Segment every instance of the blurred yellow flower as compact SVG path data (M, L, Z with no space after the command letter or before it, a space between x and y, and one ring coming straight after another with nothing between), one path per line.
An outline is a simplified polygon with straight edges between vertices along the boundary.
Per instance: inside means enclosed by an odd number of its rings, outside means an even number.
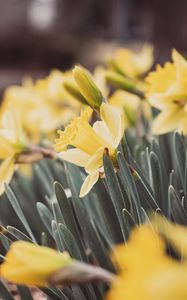
M115 156L116 150L124 133L124 124L122 116L111 105L103 103L100 108L101 121L96 121L92 126L88 123L93 110L89 107L81 113L80 117L74 118L64 131L59 130L58 132L60 136L55 142L55 148L57 152L60 152L60 157L65 160L85 168L85 170L88 174L81 188L80 197L82 197L86 195L97 181L99 177L100 169L103 165L102 161L104 150L107 148L112 159L115 160ZM74 149L67 149L68 145L75 147Z
M0 159L2 159L3 160L0 166L0 196L4 191L4 185L5 183L9 183L17 166L16 163L17 156L21 153L28 149L28 145L26 139L22 130L21 124L19 119L14 110L8 110L4 112L4 113L1 120L0 137Z
M135 79L137 79L149 70L153 63L153 47L150 45L144 45L141 50L141 51L137 53L125 48L121 48L117 50L112 59L118 70L128 77Z
M103 67L99 65L100 66L97 66L94 70L93 74L93 78L96 84L102 93L102 95L105 97L103 98L107 98L109 93L109 89L107 85L106 79L105 77L106 71Z
M161 111L153 122L152 131L156 134L162 134L178 129L181 133L187 134L187 61L176 50L172 50L172 57L173 63L166 63L163 67L157 66L156 71L150 73L146 79L147 87L147 93L148 99L153 107L157 108Z
M148 102L147 104L147 101L142 100L137 96L131 93L121 90L116 90L108 100L109 104L113 106L124 116L124 120L126 127L130 127L135 125L138 119L138 114L141 108L141 110L145 118L146 119L150 119L151 115L150 106Z
M114 280L110 291L107 296L107 300L138 300L176 300L181 299L185 300L187 297L187 287L186 283L187 273L187 260L182 261L172 257L167 254L165 241L157 233L151 226L143 225L133 231L127 245L123 245L117 246L113 254L114 261L119 269L118 276ZM169 230L169 240L172 246L175 245L180 257L182 248L177 236L178 232L184 242L186 239L187 229L177 226L175 231L175 225L168 224L167 228L163 229L163 225L161 221L159 227L161 233L165 232L166 229ZM186 255L187 253L187 247L185 247Z
M38 143L42 135L47 135L52 133L61 125L67 124L71 118L79 113L81 105L78 101L69 95L65 90L63 86L63 81L71 76L70 72L63 73L57 70L53 70L48 77L33 82L28 79L24 81L22 86L10 86L5 92L0 112L1 115L3 112L10 104L15 107L18 115L23 123L23 127L32 141Z
M50 248L42 246L38 246L34 244L28 242L20 241L16 241L11 245L10 249L6 255L4 263L1 266L1 276L7 280L17 284L29 285L46 286L49 278L54 272L66 266L71 264L72 260L67 252L60 253Z

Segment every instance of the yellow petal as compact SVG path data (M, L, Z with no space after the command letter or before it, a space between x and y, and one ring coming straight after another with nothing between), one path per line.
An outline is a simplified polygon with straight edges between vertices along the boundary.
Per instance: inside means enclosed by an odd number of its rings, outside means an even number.
M98 181L99 177L99 171L93 174L89 174L86 178L82 186L80 191L80 195L79 195L81 198L87 195L97 181Z
M56 251L47 247L39 246L33 244L28 242L18 241L12 244L10 249L6 256L5 261L1 266L1 275L6 279L18 284L36 285L43 286L47 284L47 280L52 273L67 265L71 263L71 259L68 253L59 253Z
M175 49L173 49L172 52L172 57L173 61L176 65L176 66L180 67L187 66L187 63L185 58Z
M13 175L15 168L15 160L14 156L10 156L1 163L0 168L0 195L3 194L4 190L4 183L9 183Z
M182 118L184 114L183 109L181 109L177 107L171 108L168 105L168 109L161 112L156 118L153 122L152 131L155 134L163 134L174 130L177 129L180 124Z
M115 149L119 144L122 137L124 133L124 122L122 116L115 108L108 104L103 103L101 106L100 110L100 114L102 119L106 124L109 130L113 140L113 145Z
M164 218L158 215L155 215L157 216L152 218L152 222L156 230L169 241L174 248L183 256L187 259L187 228L184 226L176 224L170 222Z
M3 159L8 157L13 154L14 151L13 150L11 146L7 140L5 140L0 134L0 159Z
M111 144L112 147L113 141L113 140L109 130L108 127L107 127L105 122L101 121L97 121L93 124L93 128L94 130L97 134L98 135L103 139L107 141L107 143Z
M102 166L103 162L103 156L104 148L101 148L96 151L96 152L90 159L85 167L86 172L89 173L94 173Z
M81 167L85 167L87 164L90 158L90 156L88 154L81 150L77 149L69 149L69 150L62 152L58 155L64 160L77 165Z
M168 88L174 84L175 84L176 80L176 68L174 64L170 63L166 63L163 68L159 65L157 66L155 71L149 73L146 79L145 80L147 84L147 92L148 94L157 93L161 93L165 92Z

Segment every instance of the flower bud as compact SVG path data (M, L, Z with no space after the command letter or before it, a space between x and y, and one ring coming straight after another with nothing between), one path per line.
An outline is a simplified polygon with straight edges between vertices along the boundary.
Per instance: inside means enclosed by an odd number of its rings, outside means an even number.
M80 92L86 100L87 102L92 108L97 109L99 108L102 103L103 98L102 94L97 86L93 80L91 74L85 69L81 67L76 66L73 71L74 78L79 88Z

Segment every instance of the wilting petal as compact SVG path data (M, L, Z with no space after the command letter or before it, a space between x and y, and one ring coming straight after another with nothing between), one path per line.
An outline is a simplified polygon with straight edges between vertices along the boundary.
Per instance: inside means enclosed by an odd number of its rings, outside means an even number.
M89 174L86 178L82 186L80 191L80 195L79 195L81 198L87 195L96 182L98 181L99 177L99 172L100 171L96 172L93 174Z
M101 117L102 119L106 124L109 130L113 140L113 144L114 148L116 148L120 142L121 139L124 133L124 124L123 119L121 115L115 108L108 104L103 103L101 106L100 111Z
M69 149L69 150L62 152L58 155L64 160L77 165L81 167L85 167L87 164L90 158L90 156L88 154L81 150L77 149Z

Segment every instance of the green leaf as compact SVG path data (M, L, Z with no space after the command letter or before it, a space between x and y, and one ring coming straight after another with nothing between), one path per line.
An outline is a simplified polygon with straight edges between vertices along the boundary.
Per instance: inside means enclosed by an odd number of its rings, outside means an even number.
M84 244L81 237L80 232L77 227L76 221L74 216L73 211L71 204L71 200L67 198L63 188L61 184L57 182L56 181L54 185L56 197L63 216L64 221L66 226L70 231L75 238L79 248L81 255L82 259L86 262L87 261L87 257L85 253Z
M52 229L53 238L55 239L56 244L58 251L62 252L66 250L67 250L63 243L62 238L61 239L59 228L57 227L57 223L53 220L51 225Z
M28 223L26 218L25 217L21 208L18 201L17 200L13 192L9 186L7 185L5 185L5 192L15 212L20 220L24 226L27 232L33 241L34 242L36 243L36 240Z
M168 195L168 199L170 203L171 213L172 216L175 222L185 225L187 225L187 215L185 211L175 190L172 185L169 186Z
M51 226L52 221L54 220L53 216L48 208L43 203L39 202L36 204L38 213L43 223L48 231L51 235L52 236L53 236Z
M18 286L18 291L20 295L21 299L22 300L33 300L33 298L30 291L27 287L23 286L19 286L18 284L17 288Z
M164 177L162 171L160 164L160 162L157 156L154 152L151 152L150 154L150 158L152 181L154 193L154 196L159 208L163 211L163 213L167 214L168 210L168 207L166 199L167 199L167 191L168 183L165 183Z
M124 207L126 207L125 203L125 199L123 197L122 191L121 191L117 176L116 175L111 161L109 156L105 154L104 153L103 159L104 169L106 178L106 182L108 189L110 195L115 209L116 213L118 217L122 232L123 232L123 224L122 211Z
M83 258L80 253L79 248L74 237L70 231L66 226L62 224L58 224L59 232L60 236L63 241L63 242L68 250L71 256L72 257L78 260L83 260Z
M132 211L133 217L138 225L139 224L141 223L141 214L140 216L141 205L137 189L135 183L135 178L132 177L131 172L122 154L122 153L119 152L118 155L119 173L123 184L128 196L132 199Z
M33 240L30 238L25 234L23 232L12 226L7 226L7 231L12 235L18 240L20 240L32 242Z
M14 300L14 297L11 295L6 287L2 282L1 280L0 283L0 296L2 300Z

